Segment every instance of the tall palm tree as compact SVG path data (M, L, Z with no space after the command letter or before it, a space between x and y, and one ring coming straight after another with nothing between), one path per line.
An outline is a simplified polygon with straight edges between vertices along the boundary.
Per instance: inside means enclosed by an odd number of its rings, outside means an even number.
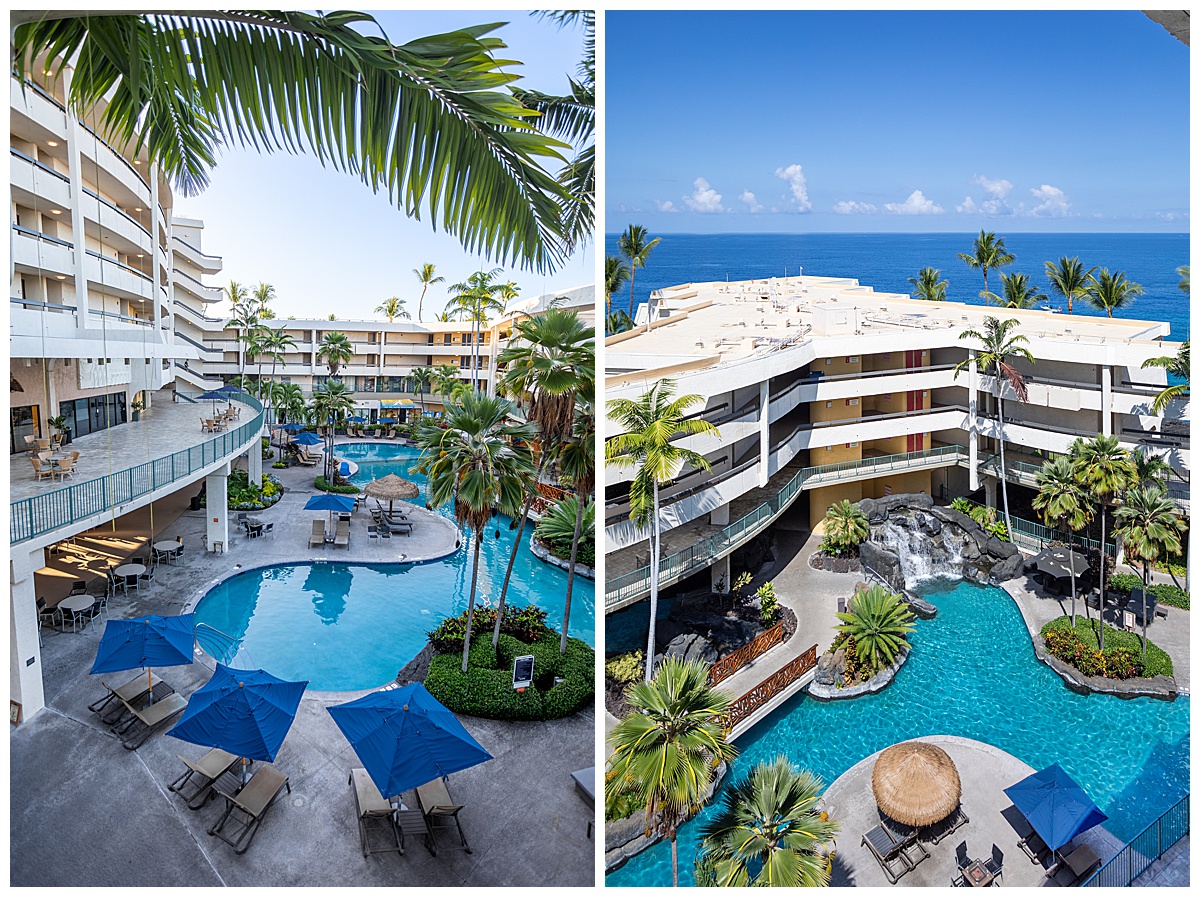
M1144 294L1144 288L1139 284L1129 281L1123 271L1111 275L1107 268L1101 268L1099 275L1089 274L1087 280L1085 298L1093 306L1106 312L1108 318L1113 318L1115 311L1122 310L1131 305L1135 298Z
M971 253L958 253L958 258L973 268L977 268L982 270L984 282L984 290L982 295L990 292L988 282L988 272L992 269L998 269L1015 261L1015 256L1006 250L1003 238L997 238L994 233L986 232L981 229L979 236L974 239Z
M389 323L392 323L396 316L406 319L411 319L410 315L404 307L405 300L395 296L391 296L373 310L377 313L381 313L387 316Z
M940 279L940 270L929 267L923 267L918 273L917 278L907 278L914 287L913 298L928 301L945 301L948 282Z
M433 388L442 397L444 409L450 399L462 391L467 385L459 378L460 370L457 366L447 363L440 363L432 370L432 382Z
M323 475L327 483L334 483L334 428L353 408L353 394L347 385L339 380L329 380L320 388L314 391L311 402L311 411L313 419L318 425L326 427Z
M605 461L617 468L637 468L630 490L630 521L641 529L650 523L650 614L645 679L650 682L656 647L655 641L661 542L659 512L659 487L673 481L686 463L699 470L710 470L711 464L703 455L672 442L675 437L699 434L719 435L717 428L701 418L684 419L688 408L704 400L697 394L674 397L675 381L664 377L639 399L615 399L607 402L607 415L625 431L608 439L605 446Z
M336 378L342 365L350 361L354 354L353 345L346 335L336 331L332 331L325 334L318 346L317 358L324 358L330 372L330 377Z
M1074 300L1084 298L1086 294L1087 279L1096 270L1094 266L1086 271L1077 257L1061 257L1057 265L1049 260L1045 264L1045 272L1052 290L1066 299L1068 314L1072 314Z
M255 305L249 301L249 294L246 288L232 280L222 291L231 304L231 317L227 326L237 329L238 356L239 374L244 375L245 366L242 345L248 331L259 324L259 319Z
M434 370L430 367L420 366L412 369L409 375L409 379L413 392L417 395L421 410L421 419L425 418L425 411L424 394L428 392L433 382Z
M1190 266L1181 266L1175 270L1181 279L1178 285L1179 289L1184 292L1190 294Z
M630 317L634 318L634 289L636 270L645 266L652 251L660 242L660 237L647 241L648 233L645 227L630 224L618 240L618 250L624 258L628 261L630 289L628 313Z
M276 407L283 418L283 422L301 422L305 416L305 404L302 391L298 384L290 383L281 383L276 398Z
M1020 357L1032 364L1035 360L1031 354L1022 344L1028 342L1025 336L1011 332L1020 324L1017 319L1000 320L990 316L985 318L983 333L970 328L960 334L959 339L973 339L982 343L975 356L979 373L992 376L997 409L1000 474L1006 525L1008 533L1013 533L1009 507L1004 445L1003 384L1007 383L1019 402L1026 402L1028 398L1025 377L1008 362L1009 358ZM968 368L972 360L970 356L954 368L954 380L964 370Z
M1163 455L1152 454L1150 448L1140 447L1131 454L1130 459L1134 465L1134 475L1131 485L1142 486L1154 484L1165 490L1167 486L1167 482L1172 474L1172 468Z
M719 810L700 825L701 861L709 861L714 874L714 884L720 886L817 887L829 885L831 865L827 855L841 827L822 813L819 802L824 782L809 770L798 770L784 754L758 764L747 777L724 792Z
M568 625L571 607L576 563L583 525L583 517L587 496L593 492L596 466L595 445L596 428L594 407L590 398L581 396L574 409L574 425L569 441L562 443L557 458L561 482L571 488L576 494L576 513L566 591L560 647L560 653L566 653Z
M257 306L256 310L258 318L262 320L274 319L275 315L269 304L276 298L276 290L273 285L261 281L253 290L253 299Z
M499 267L487 272L481 270L470 275L466 281L451 285L448 289L453 294L446 310L462 320L469 321L472 325L472 388L478 388L478 334L481 323L486 321L490 313L501 313L504 309L504 303L499 297L502 286L496 279L501 272Z
M1069 455L1076 481L1092 495L1097 503L1097 516L1100 522L1099 559L1100 565L1099 585L1102 609L1105 595L1106 564L1105 560L1106 520L1106 508L1113 498L1127 488L1136 473L1136 468L1127 451L1119 445L1117 437L1098 434L1089 440L1078 439L1072 444ZM1098 645L1103 650L1103 622L1098 628Z
M537 435L537 424L515 421L516 404L504 398L486 396L477 391L470 391L450 403L443 419L446 429L425 421L417 430L417 443L423 453L414 469L426 475L429 500L435 507L454 502L454 513L459 525L471 529L474 544L472 577L462 659L462 673L467 670L478 577L480 551L486 527L494 511L515 516L533 472L533 463L528 445Z
M1003 297L985 292L985 297L989 304L994 304L1013 309L1032 309L1036 304L1047 300L1047 296L1030 283L1028 276L1022 273L1015 273L1011 275L1001 272Z
M294 339L286 333L285 329L281 328L264 328L265 332L262 338L262 349L271 359L270 380L274 382L277 364L287 365L283 353L296 349L296 345Z
M1069 458L1059 457L1044 463L1036 478L1037 491L1032 500L1032 505L1048 526L1067 529L1071 532L1076 532L1086 526L1091 518L1090 508L1086 503L1086 497L1076 479L1075 473ZM1070 567L1071 591L1071 619L1073 628L1076 620L1076 583L1074 567L1071 563Z
M617 256L605 255L605 280L606 312L611 314L612 296L617 291L631 278L632 269L624 260Z
M567 247L562 214L573 198L546 168L560 165L567 145L532 126L539 113L521 103L512 87L511 62L495 55L506 46L491 34L499 25L481 25L394 45L374 18L362 12L336 13L207 11L185 14L78 14L42 11L18 13L12 20L13 65L18 79L40 81L45 57L70 59L74 68L66 99L73 110L85 114L106 100L96 129L123 152L145 151L184 195L195 195L207 185L218 145L250 145L268 151L311 152L337 169L357 172L369 188L383 192L411 218L425 212L469 250L545 271L563 261Z
M634 684L625 697L634 710L616 725L606 739L612 750L608 764L606 796L632 793L644 801L646 834L657 831L666 835L671 844L674 886L678 886L678 856L676 838L679 825L697 809L711 785L716 767L735 758L738 749L726 741L721 718L728 710L732 698L726 693L707 686L707 665L666 657L653 680Z
M635 325L633 321L624 310L618 310L607 315L605 319L605 330L607 335L613 335L631 330Z
M444 276L435 276L435 265L432 263L424 263L418 268L412 270L422 285L422 291L419 299L418 312L418 321L422 320L423 301L427 290L429 286L438 283L445 282Z
M1176 356L1161 356L1148 359L1141 364L1142 369L1154 367L1163 369L1169 374L1180 379L1184 382L1169 385L1156 395L1151 409L1155 415L1162 415L1169 403L1190 393L1190 338L1181 344Z
M1142 653L1146 652L1146 594L1150 585L1150 571L1154 562L1162 558L1179 554L1182 550L1181 536L1187 526L1175 503L1158 484L1131 487L1126 493L1123 504L1115 511L1116 527L1114 533L1124 544L1127 555L1142 563L1143 596L1142 617Z

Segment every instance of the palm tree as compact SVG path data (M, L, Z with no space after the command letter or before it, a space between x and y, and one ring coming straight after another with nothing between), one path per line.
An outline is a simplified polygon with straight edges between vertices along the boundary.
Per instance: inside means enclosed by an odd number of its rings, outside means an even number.
M1003 297L985 292L985 297L989 304L995 304L1012 309L1031 309L1039 302L1047 301L1047 296L1030 283L1028 276L1022 273L1016 273L1009 275L1001 272L1003 288Z
M281 328L264 328L265 332L262 337L262 351L272 359L270 378L273 384L277 363L286 366L286 361L283 353L296 349L295 341Z
M983 334L971 328L962 332L959 339L977 339L982 345L974 357L969 356L954 368L954 379L975 360L981 373L992 375L997 408L1000 475L1007 531L1010 535L1013 531L1009 509L1004 446L1005 441L1002 396L1002 385L1007 382L1019 402L1026 402L1028 397L1025 377L1007 362L1010 357L1020 357L1032 364L1035 360L1028 350L1020 344L1028 342L1022 334L1009 333L1020 324L1017 319L1000 320L990 316L985 318Z
M413 368L408 376L413 392L417 395L421 410L421 419L425 418L425 410L424 395L430 388L433 382L434 372L433 368L423 366Z
M817 887L829 885L831 866L827 854L841 827L819 809L823 781L809 770L798 770L784 754L758 764L747 777L724 792L719 810L701 824L701 862L710 863L717 886Z
M1045 262L1045 272L1052 289L1067 300L1068 315L1073 313L1073 303L1076 298L1084 298L1086 294L1087 279L1096 269L1094 267L1084 271L1078 257L1061 257L1058 264L1049 261Z
M940 280L940 270L924 266L918 273L917 278L908 278L909 282L914 285L913 298L928 301L945 301L948 281Z
M1123 504L1116 509L1115 517L1117 525L1114 534L1122 539L1126 552L1131 558L1142 562L1143 597L1142 616L1142 654L1146 652L1146 594L1150 585L1150 571L1154 562L1162 558L1180 554L1182 550L1181 536L1187 526L1175 503L1157 483L1133 487L1126 492Z
M1075 476L1075 472L1069 458L1059 457L1044 463L1036 478L1037 491L1032 500L1032 506L1041 516L1048 526L1067 529L1074 534L1088 524L1091 518L1091 510L1085 502L1086 496L1080 488ZM1073 628L1076 620L1076 583L1073 563L1069 564L1071 584L1071 619Z
M1141 364L1142 369L1153 367L1164 369L1167 373L1183 380L1184 382L1170 385L1157 394L1152 405L1152 410L1155 415L1162 415L1169 403L1190 393L1190 338L1181 344L1176 356L1161 356L1148 359Z
M448 400L467 388L467 384L459 379L460 369L453 364L440 363L432 371L432 386L443 399L443 408L447 404Z
M1140 447L1131 454L1130 459L1134 465L1134 475L1131 485L1142 486L1154 484L1165 490L1167 486L1167 482L1172 474L1172 468L1163 455L1151 454L1150 448Z
M327 427L324 456L324 479L331 485L334 481L334 428L353 408L353 394L347 385L339 380L329 380L319 389L314 391L311 402L312 417L317 424Z
M395 296L392 296L375 308L374 311L386 315L390 324L396 316L406 319L411 319L410 314L404 309L405 300Z
M848 612L840 612L836 615L842 622L836 629L854 639L858 658L876 671L892 663L907 641L907 635L915 629L913 622L914 616L900 596L879 584L875 584L855 595L849 605Z
M276 407L283 417L283 422L299 422L305 418L305 406L302 389L296 384L290 383L281 383L276 398L277 402Z
M727 712L732 699L725 692L707 687L707 665L666 657L653 680L634 684L625 697L634 710L614 727L607 739L612 751L608 763L606 797L632 793L644 801L646 831L665 833L671 844L674 885L678 887L678 856L676 838L679 825L699 807L712 782L716 767L735 758L738 749L726 741L721 717Z
M338 169L357 172L368 187L383 192L411 218L425 211L469 250L542 270L556 268L567 250L562 211L574 200L547 168L560 165L567 145L532 126L539 113L521 103L512 87L511 62L494 55L506 45L489 34L499 26L482 25L393 45L373 17L363 13L337 13L205 11L187 14L79 14L40 11L19 13L12 18L13 68L18 79L33 81L47 57L74 60L66 99L73 110L85 115L106 100L97 129L122 152L144 151L184 195L195 195L207 185L218 145L248 145L271 151L309 151Z
M660 243L660 237L647 241L648 233L645 227L638 225L629 225L626 230L618 239L618 250L624 258L628 260L629 270L630 294L628 312L631 319L634 315L634 284L637 269L645 266L652 251Z
M1105 509L1110 501L1128 487L1136 472L1136 468L1127 451L1119 445L1117 437L1098 434L1090 440L1076 439L1070 449L1070 458L1076 481L1097 500L1097 514L1100 524L1099 561L1100 565L1099 588L1102 609L1104 604L1106 563L1105 559L1106 521ZM1098 646L1103 650L1103 621L1098 629Z
M248 301L248 291L242 285L232 280L222 291L231 303L231 317L227 326L237 329L239 375L244 373L244 360L241 344L249 330L258 325L259 319L255 306Z
M488 319L489 313L501 313L504 309L504 303L498 298L503 286L496 281L496 277L502 272L499 267L487 272L481 270L470 275L466 281L451 285L448 289L454 294L446 310L455 316L472 323L472 387L478 388L478 335L480 324Z
M428 286L446 281L443 276L435 276L435 265L432 263L425 263L419 268L413 269L413 272L417 277L422 286L421 295L419 299L418 314L418 321L422 320L422 316L423 302Z
M276 298L276 291L273 285L261 281L255 288L252 295L257 307L256 310L257 315L260 320L267 320L275 318L275 314L268 305Z
M1114 311L1121 310L1132 304L1134 298L1144 294L1144 288L1139 284L1129 281L1123 271L1111 276L1107 268L1101 268L1099 276L1088 274L1085 298L1093 306L1106 312L1109 318L1114 318Z
M582 534L585 499L594 489L596 428L594 407L590 398L581 396L574 409L575 420L570 440L562 444L557 458L561 481L575 492L576 513L566 591L560 648L560 653L566 653L568 624L570 614L578 550Z
M342 365L350 361L354 354L354 348L348 337L342 333L334 331L325 334L318 346L317 358L325 358L331 377L336 378Z
M605 255L605 281L606 311L611 314L612 295L621 288L626 281L630 279L632 270L624 260L617 256Z
M608 415L624 432L608 439L605 446L605 462L617 468L637 468L630 490L630 521L640 529L650 522L650 616L645 677L650 682L656 647L655 641L660 551L659 489L676 478L685 463L698 470L710 470L711 464L703 455L672 442L677 437L700 434L720 435L718 429L702 418L685 419L686 410L703 399L697 394L674 397L675 381L664 377L638 400L624 399L609 400L606 407Z
M1184 292L1190 294L1190 266L1181 266L1175 270L1181 279L1178 285L1179 289Z
M829 506L823 521L824 536L839 552L857 546L870 536L870 528L867 514L857 505L845 499Z
M1006 251L1003 238L997 238L994 233L985 232L981 229L979 236L974 239L972 253L958 253L959 258L973 268L977 268L982 270L984 282L984 290L982 295L989 292L988 279L988 270L993 269L998 269L1015 261L1015 256Z
M473 566L462 660L462 673L467 670L478 577L480 552L486 526L496 510L511 516L516 514L533 472L532 456L527 444L537 436L537 424L515 421L516 404L504 398L486 396L477 391L471 391L449 404L443 422L449 425L445 428L423 421L417 432L417 443L423 453L414 469L427 475L429 501L436 507L453 501L455 517L459 525L471 529L474 543Z
M618 310L607 315L605 319L605 330L608 335L612 335L630 330L635 326L634 322L624 310Z

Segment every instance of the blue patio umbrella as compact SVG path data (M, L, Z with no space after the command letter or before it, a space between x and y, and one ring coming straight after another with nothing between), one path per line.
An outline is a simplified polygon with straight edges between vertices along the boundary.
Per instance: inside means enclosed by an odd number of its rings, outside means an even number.
M399 422L397 420L389 417L390 418L380 418L378 421L379 424L391 425L395 425Z
M329 512L329 524L332 525L332 513L336 511L342 513L348 513L353 512L355 501L352 496L330 493L323 493L311 497L306 503L303 510L325 510Z
M357 700L326 708L358 755L371 778L384 796L393 796L493 758L465 729L454 714L441 704L418 682L394 690L373 692Z
M1094 803L1086 792L1056 763L1005 789L1005 793L1051 850L1057 851L1079 834L1103 822L1108 818Z
M304 429L303 425L295 422L290 422L279 425L279 428L288 432L297 432Z
M310 446L323 444L324 440L314 433L305 432L294 438L293 442L296 444Z
M352 423L367 423L367 418L358 415L347 418L348 421Z
M187 665L193 663L194 633L194 614L173 616L154 615L125 620L108 620L90 673L97 674L143 668L147 669L148 687L153 697L152 667Z
M227 396L222 392L213 390L205 392L197 397L200 400L212 400L214 413L216 409L216 401L221 400L226 400Z

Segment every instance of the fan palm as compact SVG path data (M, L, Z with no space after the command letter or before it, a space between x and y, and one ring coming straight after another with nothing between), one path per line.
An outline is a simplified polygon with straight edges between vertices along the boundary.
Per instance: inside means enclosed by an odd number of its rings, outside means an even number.
M334 483L334 428L354 407L352 390L339 380L329 380L319 389L313 392L311 406L313 420L327 428L324 451L324 477L327 483Z
M1075 478L1075 472L1069 459L1061 457L1045 462L1035 478L1037 491L1032 500L1032 506L1041 516L1048 526L1066 529L1073 533L1087 525L1091 518L1091 512L1086 502L1086 497ZM1074 564L1069 564L1071 584L1071 619L1073 628L1076 620L1076 582Z
M786 756L780 755L771 760L758 763L746 778L725 791L718 812L700 825L701 861L710 863L716 886L816 887L829 885L831 866L827 854L841 827L818 809L823 780L807 770L797 770Z
M1109 318L1113 318L1115 311L1122 310L1131 305L1136 296L1144 295L1144 288L1139 284L1129 281L1123 271L1111 275L1107 268L1101 268L1099 275L1088 274L1085 297L1091 305L1106 312Z
M912 613L900 596L879 585L875 584L855 596L851 601L847 612L836 614L843 623L835 628L855 639L857 657L876 671L892 663L903 646L907 644L906 635L915 629Z
M836 550L841 551L855 547L870 536L870 528L867 516L859 506L846 499L835 503L829 507L824 518L823 527L825 537Z
M974 239L971 253L958 253L958 258L966 263L971 267L981 269L984 281L984 294L989 293L988 278L988 272L992 269L997 269L1012 263L1015 259L1014 255L1006 251L1003 238L997 238L994 233L986 232L981 229L979 236Z
M404 309L405 300L395 296L391 296L373 310L386 316L391 324L396 316L406 319L411 319L410 314Z
M606 408L609 417L624 431L605 442L605 462L619 469L638 468L630 488L630 521L640 529L650 522L649 612L650 616L645 677L650 682L655 648L660 552L659 489L677 476L686 463L699 470L710 470L711 463L699 453L679 446L672 441L678 437L699 434L719 435L717 428L701 418L684 419L689 407L704 400L697 394L674 396L676 381L664 377L639 399L615 399L608 402Z
M665 834L671 843L674 885L678 886L678 856L676 838L679 825L700 806L712 782L716 767L736 757L737 748L726 741L721 718L729 709L730 696L707 685L707 665L666 657L653 680L634 684L625 697L634 710L614 727L607 739L611 750L606 778L606 798L632 793L645 804L645 831Z
M422 320L423 301L427 290L429 286L438 283L445 282L444 276L435 276L435 265L432 263L425 263L419 268L413 269L413 272L422 285L422 291L419 299L418 314L418 321Z
M336 378L342 365L350 361L355 353L352 343L346 335L336 331L332 331L325 334L318 346L317 358L324 358L330 372L330 377Z
M560 481L575 491L575 515L570 562L568 573L560 647L560 653L566 653L568 624L571 607L576 562L584 525L585 505L583 498L594 490L596 425L594 407L590 398L581 397L574 408L574 426L569 440L562 443L557 456ZM590 525L594 528L594 518Z
M1150 570L1155 561L1165 557L1181 554L1182 548L1182 533L1187 527L1175 503L1157 483L1133 487L1126 492L1123 503L1115 512L1116 526L1114 534L1122 539L1127 555L1142 564L1143 595L1142 618L1142 652L1146 652L1146 595L1150 585Z
M1039 302L1046 301L1047 296L1030 283L1028 276L1022 273L1015 273L1011 275L1001 272L1003 297L985 292L985 297L989 304L994 304L1013 309L1031 309Z
M605 255L605 281L606 311L611 314L612 297L631 276L631 268L624 260L617 256Z
M992 375L997 408L1000 475L1007 532L1013 533L1009 507L1005 460L1002 385L1007 382L1019 402L1026 402L1028 397L1025 377L1007 362L1010 357L1020 357L1033 364L1035 359L1022 344L1027 342L1025 336L1011 332L1020 324L1017 319L1000 320L993 317L985 317L983 333L970 328L961 333L959 339L976 339L982 344L980 350L955 366L954 379L974 361L978 364L979 372Z
M917 278L907 278L914 287L913 297L920 300L931 301L945 301L948 281L940 280L940 270L924 266L918 273Z
M1141 364L1142 369L1153 367L1164 369L1168 373L1184 382L1169 385L1156 395L1151 409L1155 415L1162 415L1169 403L1190 394L1190 338L1181 344L1176 356L1161 356L1148 359Z
M1061 257L1057 265L1049 260L1045 264L1045 272L1052 290L1066 299L1068 314L1072 314L1074 300L1084 298L1086 294L1087 279L1096 269L1094 267L1084 271L1078 257Z
M632 320L634 316L634 288L637 269L645 266L652 251L660 242L660 238L648 240L648 233L645 227L630 224L618 240L618 250L628 262L630 288L628 314Z
M145 151L186 196L206 187L219 145L250 145L265 151L310 152L339 169L357 174L371 190L383 190L411 218L427 210L437 224L460 240L467 251L520 262L538 270L553 269L566 255L562 216L572 197L543 166L563 163L566 144L534 129L539 112L522 104L510 87L520 77L509 72L513 62L495 56L506 44L491 35L498 25L481 25L394 45L371 16L356 11L321 14L287 11L88 15L40 11L14 16L13 63L17 77L30 80L43 57L70 59L74 68L66 99L72 108L83 113L104 104L97 130L127 154Z
M455 517L459 525L470 529L474 544L472 577L462 659L462 673L467 670L479 569L480 551L487 523L496 511L512 516L516 514L533 472L532 458L528 445L537 435L537 425L530 422L514 422L515 404L509 400L470 391L448 405L443 419L446 429L426 421L421 424L415 437L422 453L414 469L426 475L428 494L433 505L438 506L453 502Z
M1163 455L1151 454L1150 449L1142 447L1137 449L1131 454L1130 459L1134 465L1134 475L1131 485L1144 486L1154 484L1165 490L1173 469Z
M1181 279L1178 285L1179 289L1184 292L1190 294L1190 266L1182 266L1176 269L1176 272Z

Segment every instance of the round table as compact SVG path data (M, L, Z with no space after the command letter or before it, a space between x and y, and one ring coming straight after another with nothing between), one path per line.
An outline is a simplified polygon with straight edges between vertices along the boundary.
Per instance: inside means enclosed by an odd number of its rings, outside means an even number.
M96 599L90 595L85 594L83 595L73 595L66 598L59 602L57 606L60 610L65 612L70 611L72 618L72 628L75 632L75 625L78 620L78 614L92 606Z
M152 547L155 552L160 555L165 555L169 557L172 553L179 549L181 543L174 540L166 540L153 543Z
M114 575L118 577L140 576L146 572L146 567L138 563L132 563L119 566L113 571Z

